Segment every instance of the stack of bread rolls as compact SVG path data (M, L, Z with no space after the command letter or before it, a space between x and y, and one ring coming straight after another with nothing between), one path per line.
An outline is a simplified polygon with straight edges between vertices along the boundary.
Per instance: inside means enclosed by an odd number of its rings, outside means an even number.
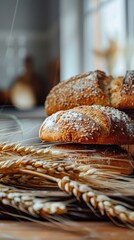
M66 110L82 105L90 105L94 104L98 105L109 106L123 110L129 111L134 109L134 71L127 71L125 77L112 78L111 76L107 76L104 72L97 70L96 71L82 74L71 78L67 81L60 83L52 89L46 99L45 108L47 115L50 115L60 110Z
M87 73L73 77L67 81L60 83L52 89L47 97L45 104L45 108L47 115L52 115L47 117L40 128L39 136L42 141L63 143L62 145L58 144L56 147L52 147L54 151L59 151L67 156L69 152L69 157L77 161L85 163L93 164L97 167L107 168L109 170L113 170L125 174L131 174L133 170L133 165L132 152L129 154L119 146L123 145L132 150L134 149L127 146L133 146L134 142L134 123L133 119L134 99L134 71L127 71L126 76L113 79L111 76L107 76L104 72L98 70L96 71ZM131 112L131 117L127 116Z

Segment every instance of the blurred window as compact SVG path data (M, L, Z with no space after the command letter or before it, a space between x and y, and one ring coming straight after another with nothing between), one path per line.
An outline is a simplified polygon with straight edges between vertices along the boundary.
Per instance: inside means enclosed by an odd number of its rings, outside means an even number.
M84 9L83 7L84 15L83 22L84 28L83 32L84 40L84 71L87 71L98 68L102 69L108 72L110 68L113 74L120 74L124 73L127 65L127 61L125 61L125 50L127 37L126 34L126 23L127 25L126 16L127 16L126 11L126 1L124 0L84 0ZM108 50L109 56L106 52L106 57L102 55ZM118 56L115 62L115 56L119 55ZM113 61L116 64L113 67ZM134 3L134 1L129 1ZM108 65L109 60L109 67Z

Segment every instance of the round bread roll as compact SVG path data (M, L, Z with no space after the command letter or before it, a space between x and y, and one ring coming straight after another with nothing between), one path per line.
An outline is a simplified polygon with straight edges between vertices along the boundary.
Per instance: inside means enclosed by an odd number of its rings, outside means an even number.
M60 111L46 118L40 129L39 133L41 141L58 142L78 143L91 144L119 144L117 145L126 144L134 144L134 122L128 115L123 112L113 108L109 107L105 107L97 105L90 106L81 106L68 110L64 111Z
M52 156L54 155L56 159L61 159L63 158L65 162L68 161L74 162L77 164L81 165L86 164L91 166L92 167L103 169L110 171L117 172L121 174L126 174L128 175L132 173L134 168L134 162L126 150L120 149L122 148L116 145L95 145L75 144L61 144L63 145L59 145L51 146L49 150L51 152Z
M51 90L46 99L45 106L45 110L47 115L50 115L60 110L65 110L70 109L77 106L84 105L88 105L97 104L105 106L110 105L110 103L108 93L108 84L112 78L107 76L104 72L97 70L96 71L82 74L71 78L68 81L62 82L57 85Z

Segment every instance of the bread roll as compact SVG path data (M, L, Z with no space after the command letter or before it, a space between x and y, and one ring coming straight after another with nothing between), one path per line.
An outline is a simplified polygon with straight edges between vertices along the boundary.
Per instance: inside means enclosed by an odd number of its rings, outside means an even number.
M116 172L124 174L131 174L134 168L134 162L127 152L116 145L95 145L75 144L61 144L63 145L58 145L50 147L50 152L56 157L62 159L63 157L64 161L69 161L77 163L80 165L83 164L91 165L91 167L93 167L103 169L107 169L107 170Z
M77 143L94 144L119 144L117 145L126 144L134 144L134 121L128 117L125 113L116 109L109 107L105 107L97 105L90 106L81 106L68 110L64 111L60 111L46 118L40 129L40 133L39 134L42 141L59 142Z
M88 105L97 104L105 106L111 106L120 109L134 109L134 71L127 71L126 75L125 77L113 78L106 75L103 71L95 70L97 71L82 74L71 78L67 81L60 83L52 89L46 99L45 106L46 115L50 115L60 110L65 110L82 105Z
M123 77L115 78L115 79L111 81L110 86L110 98L111 106L112 106L119 109L127 109L134 108L134 71L127 71L126 75L123 79Z
M109 98L108 94L107 93L108 89L107 88L108 84L112 77L108 77L104 72L97 70L97 71L81 74L83 75L78 75L69 79L68 81L62 82L60 83L52 89L46 99L45 106L45 110L48 116L60 110L65 110L81 105L88 105L97 104L107 106L105 105L110 105Z

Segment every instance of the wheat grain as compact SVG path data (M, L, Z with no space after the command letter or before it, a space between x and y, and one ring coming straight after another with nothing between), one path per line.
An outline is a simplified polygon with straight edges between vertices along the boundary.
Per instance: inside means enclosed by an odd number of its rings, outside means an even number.
M112 198L105 196L107 195L101 195L103 194L94 190L90 187L77 181L73 181L67 176L60 179L43 174L42 174L45 179L56 182L58 186L61 190L66 192L74 196L79 200L83 200L88 206L89 204L89 203L95 208L93 209L98 209L102 215L106 214L108 217L112 218L116 218L120 220L122 222L127 224L128 223L134 226L134 211L132 211L128 208L126 208L123 202L121 204L119 201L111 199ZM25 169L24 172L26 172ZM29 173L30 175L30 170Z
M73 171L77 168L78 172L79 170L81 171L81 175L87 175L92 172L91 171L91 167L92 167L95 175L95 171L98 176L99 175L104 175L104 172L107 173L110 166L110 173L112 172L113 176L114 175L126 173L126 169L124 166L124 169L119 167L109 165L101 164L100 163L101 157L102 159L102 163L105 159L105 161L111 161L114 159L113 158L101 156L97 157L97 155L88 157L87 155L86 157L86 161L87 163L83 162L83 159L82 154L80 158L81 159L77 159L77 154L75 154L75 150L63 151L59 149L58 151L46 145L42 148L30 146L22 146L21 144L11 143L0 143L0 152L2 153L0 156L1 161L4 156L4 154L10 154L21 156L28 156L33 157L38 159L47 161L48 160L53 161L51 160L55 160L58 162L54 164L60 165L58 164L61 162L66 162L66 166L64 170L69 170L69 169ZM131 160L130 162L131 170L132 171L133 162ZM59 167L58 171L62 172L62 166L59 166ZM98 169L100 173L96 172L94 169ZM122 161L122 159L118 159L120 158L118 157L117 161ZM90 161L90 165L88 164L89 159ZM94 158L96 161L96 163L94 163ZM126 159L123 159L124 163ZM88 151L90 150L86 150L84 152ZM85 154L84 156L84 161L85 159ZM69 161L69 167L68 164L67 164ZM92 162L91 160L93 160L93 164ZM70 163L72 163L71 165L70 167ZM102 174L101 174L101 170L102 170ZM128 161L127 158L126 161ZM98 163L97 161L98 158Z
M63 177L65 178L56 180L60 189L70 194L73 194L77 199L81 199L87 204L91 203L90 204L96 209L97 207L102 215L104 215L106 212L107 216L109 216L118 218L121 221L125 223L127 223L126 222L131 224L134 225L134 211L132 211L128 209L122 205L118 203L118 201L113 200L106 196L101 194L99 194L92 189L88 186L86 184L82 184L76 181L72 181L68 178L70 177Z
M35 196L33 196L38 194L34 192L29 192L11 188L12 187L6 187L1 185L0 188L0 202L4 205L12 206L13 207L17 209L34 217L40 217L45 218L50 216L48 215L63 214L67 212L67 211L65 202L49 202L45 197L42 199Z
M49 147L44 149L40 148L36 148L32 146L22 146L21 144L11 143L0 143L0 151L4 153L5 152L11 152L15 154L17 154L21 156L31 155L34 156L39 156L50 157L49 154L50 150L49 150L50 148ZM51 158L52 160L52 155Z
M34 171L43 172L46 174L54 175L56 176L60 175L62 177L65 175L71 176L69 177L73 178L79 176L79 178L86 177L86 181L87 180L89 175L91 181L91 177L99 179L99 182L102 178L105 179L110 177L116 178L117 174L121 175L120 173L116 172L116 167L113 167L113 170L108 171L108 166L95 164L96 165L92 164L90 160L90 165L85 163L81 163L80 161L75 161L75 155L73 150L73 159L68 156L65 156L65 153L61 151L58 151L58 153L50 147L45 147L45 149L39 148L35 148L32 146L26 147L19 144L11 143L13 144L1 143L0 146L0 150L2 153L0 157L1 166L6 166L8 169L11 163L11 167L16 168L15 165L19 165L19 167L25 167L26 169L30 169ZM6 161L4 165L4 161L3 164L1 160ZM15 154L19 154L16 157ZM96 155L95 158L97 157ZM88 158L87 161L88 163ZM55 160L54 162L52 161ZM107 169L104 168L106 167Z
M47 174L50 175L61 176L62 178L65 174L74 177L79 174L79 170L76 168L74 166L71 162L65 163L61 163L50 161L52 160L48 161L44 160L30 157L20 157L8 156L7 160L0 161L0 174L8 174L12 173L12 174L20 170L25 169L34 171Z
M31 156L14 156L12 155L7 157L8 160L0 160L0 181L7 184L11 184L25 186L29 187L36 186L44 188L49 184L44 180L43 180L42 176L37 175L37 173L41 173L60 178L62 178L65 176L69 176L72 180L76 180L88 184L94 188L103 191L107 191L107 193L114 194L130 195L134 190L134 179L120 176L116 175L107 171L101 171L97 169L93 168L89 165L85 164L84 165L76 163L72 163L71 161L59 161L44 160L39 158L35 158ZM32 170L32 176L28 174L21 173L22 170Z
M51 186L55 186L56 183L61 190L73 195L78 199L83 200L88 206L89 202L93 207L98 209L102 215L106 213L108 217L113 218L118 218L120 221L134 225L134 212L124 206L124 203L120 204L121 203L108 197L104 194L96 191L92 188L98 188L102 190L101 185L107 179L109 180L109 184L108 188L112 188L112 191L114 186L117 194L124 193L131 193L133 188L133 181L126 179L128 178L121 179L116 175L120 182L120 187L118 181L113 182L113 179L112 180L113 175L107 172L97 170L86 164L80 165L70 161L67 162L60 158L58 160L56 155L52 157L48 147L47 151L43 149L38 150L31 147L26 148L15 144L5 144L1 144L0 148L3 153L8 153L12 152L17 154L18 156L8 155L7 159L0 161L0 165L1 181L20 185L25 186L32 186L30 187L39 186L44 186L42 187ZM122 184L121 180L125 180L122 187L121 184ZM128 183L132 183L127 190ZM20 199L21 204L23 205L23 201ZM113 183L113 188L109 185ZM116 187L118 183L119 188ZM56 161L52 161L54 158ZM72 181L76 179L78 181ZM52 184L52 181L56 182ZM114 177L116 181L116 177L114 176ZM129 182L126 184L127 180ZM32 206L34 205L32 201Z
M109 170L102 169L102 171L90 165L85 163L83 164L79 164L79 162L72 161L72 157L70 160L69 156L67 159L65 158L62 159L61 155L48 154L49 150L49 148L42 150L32 149L32 147L22 147L22 145L19 149L18 145L12 144L7 145L7 144L0 145L0 146L3 152L2 153L2 158L0 162L0 166L1 170L5 168L10 171L10 168L24 167L27 169L34 170L39 171L37 172L42 172L46 173L51 174L50 172L57 174L61 174L64 173L68 175L72 174L72 178L76 173L80 177L86 176L95 177L95 178L99 176L107 178L106 177L117 174L118 173L114 172L111 174L112 173L107 171ZM9 153L12 149L13 152L17 151L18 152L23 152L21 148L25 149L25 155L21 158L20 156L8 155L9 156L3 154L5 153ZM34 152L34 156L32 155L31 157L31 152ZM38 154L42 153L42 156L38 155ZM55 158L55 159L54 163L52 160ZM29 153L30 156L26 155ZM43 156L44 152L45 150L45 156L44 154Z
M2 174L0 177L0 182L7 185L14 186L18 186L25 189L33 188L35 189L44 188L42 189L47 188L51 188L55 187L55 184L51 182L51 183L40 177L36 177L33 175L24 174L20 173L12 173L10 174Z

